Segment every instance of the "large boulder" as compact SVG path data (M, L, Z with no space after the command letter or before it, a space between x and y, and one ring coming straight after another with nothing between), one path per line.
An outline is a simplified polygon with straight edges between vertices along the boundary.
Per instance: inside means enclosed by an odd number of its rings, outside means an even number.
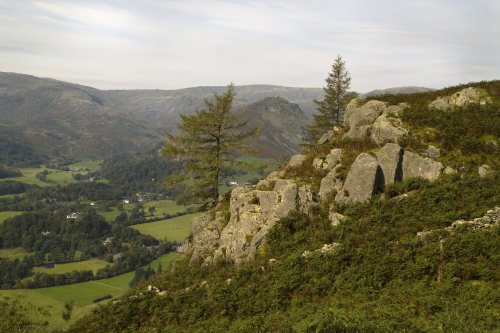
M403 157L402 172L403 170L403 180L413 177L418 177L433 181L437 179L441 173L443 169L443 165L439 162L427 157L425 158L413 152L405 151Z
M342 190L336 195L335 200L338 202L363 202L369 199L374 194L380 191L383 187L383 178L381 169L376 158L366 153L361 153L356 159L350 168L348 173Z
M477 89L472 87L468 87L461 90L449 96L439 97L435 100L429 104L429 108L434 110L443 111L456 108L462 107L468 104L477 103L485 104L487 100L480 100L481 95Z
M403 152L401 148L398 144L394 143L388 143L378 151L376 155L379 164L382 170L385 185L393 184L394 182L402 179L402 162Z
M334 192L334 191L338 193L343 187L343 183L341 179L337 178L337 172L338 166L329 172L321 181L319 190L318 195L319 199L323 201L327 199L330 194ZM340 166L340 164L337 165Z
M301 166L304 161L305 161L306 157L306 156L301 154L297 154L297 155L292 156L287 166L287 168L295 168Z
M396 143L404 136L408 134L408 130L403 127L400 118L392 117L386 114L382 114L374 122L370 132L370 137L376 144L381 145L388 142L392 142Z
M353 99L346 108L346 113L344 119L344 124L349 126L349 131L345 134L344 138L358 139L364 137L368 132L369 128L373 123L386 109L386 105L384 102L373 100L367 102L360 106L361 101L357 99Z

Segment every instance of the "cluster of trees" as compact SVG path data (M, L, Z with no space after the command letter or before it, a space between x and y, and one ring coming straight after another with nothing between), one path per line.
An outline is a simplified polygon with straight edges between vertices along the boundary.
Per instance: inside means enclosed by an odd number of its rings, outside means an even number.
M115 155L104 161L98 174L99 175L109 180L111 185L127 195L131 195L137 192L160 193L171 196L175 196L176 192L176 188L172 187L166 188L163 185L162 180L167 176L174 172L179 172L182 167L181 163L177 161L163 157L155 151L139 154L127 154Z
M3 180L5 181L0 181L0 195L13 194L18 194L26 192L29 189L34 188L37 186L27 184L22 182L11 180Z
M20 170L12 167L1 165L0 166L0 179L12 177L18 177L22 176L22 174Z
M33 254L25 256L22 261L2 260L0 266L0 285L4 287L14 287L18 281L31 274L31 267L48 263L73 261L77 253L80 258L99 257L113 264L101 270L96 274L96 278L108 277L131 271L146 264L159 255L172 249L172 245L158 247L159 242L151 236L140 234L138 231L119 224L109 224L91 208L87 208L79 212L76 219L66 218L73 210L64 205L49 205L41 210L22 214L7 220L0 226L0 248L20 247ZM93 274L80 272L74 274L70 273L57 276L46 276L47 274L38 274L24 286L29 288L40 287L85 281L94 278ZM106 238L112 239L111 243L103 244Z
M115 186L100 182L79 182L77 183L70 184L63 186L53 186L41 188L35 188L27 192L26 195L29 199L34 200L51 199L59 201L65 201L67 202L79 200L91 200L95 201L102 200L120 200L127 195L127 192Z
M38 272L32 277L23 281L17 283L15 287L24 288L41 288L64 285L69 284L89 281L94 279L94 275L92 271L88 270L84 270L82 271L75 271L62 274L54 274L42 273Z

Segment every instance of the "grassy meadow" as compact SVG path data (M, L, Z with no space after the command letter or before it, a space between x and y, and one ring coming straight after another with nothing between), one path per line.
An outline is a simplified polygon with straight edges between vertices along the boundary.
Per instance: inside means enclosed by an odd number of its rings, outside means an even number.
M21 247L17 247L19 248L6 248L0 249L0 258L11 259L11 260L18 259L22 259L25 255L30 254L27 252Z
M67 323L62 318L62 313L65 302L73 301L75 305L70 323L74 322L86 314L98 305L92 302L97 298L109 295L114 297L124 293L129 287L129 282L134 278L134 271L121 275L106 279L92 281L62 286L34 289L0 290L0 296L20 296L35 306L44 308L48 310L50 315L48 319L50 329L62 329L67 327ZM160 262L164 270L168 267L170 263L177 259L179 255L175 253L170 253L162 256L152 262L151 267L156 270Z
M149 235L159 240L178 241L184 240L188 236L190 232L192 220L195 215L193 214L186 215L164 220L134 225L130 226L143 234Z
M22 214L24 212L18 211L0 211L0 224L4 222L7 219L14 216Z
M53 268L41 267L34 267L33 270L34 273L61 274L62 274L74 271L92 270L95 274L99 269L106 267L105 266L111 264L100 259L90 259L86 260L75 262L59 264L55 264Z

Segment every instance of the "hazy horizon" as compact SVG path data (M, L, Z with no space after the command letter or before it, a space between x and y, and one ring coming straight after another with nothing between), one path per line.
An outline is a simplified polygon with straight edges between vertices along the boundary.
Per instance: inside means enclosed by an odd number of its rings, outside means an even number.
M346 3L338 1L313 1L305 3L298 1L203 1L199 0L175 1L66 1L56 0L0 1L0 71L21 73L76 83L102 89L178 89L201 86L223 86L233 81L237 86L261 84L295 87L321 87L337 54L342 56L352 77L352 89L361 92L398 86L419 86L437 88L473 81L500 79L500 44L495 42L500 31L496 18L500 16L500 3L496 1L425 1L402 3L390 0L376 3L365 0Z

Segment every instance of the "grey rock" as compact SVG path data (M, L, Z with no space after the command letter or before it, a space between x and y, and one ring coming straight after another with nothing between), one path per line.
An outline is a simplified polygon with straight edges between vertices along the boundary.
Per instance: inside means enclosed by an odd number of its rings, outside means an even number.
M402 167L403 175L403 180L413 177L418 177L426 179L431 181L435 181L439 176L443 168L442 163L436 161L430 158L425 158L413 152L405 151L403 157L403 163Z
M440 150L434 146L433 145L429 145L427 151L428 156L432 158L438 158L440 155Z
M486 100L479 101L480 94L477 89L472 87L468 87L461 90L449 96L442 97L438 97L437 99L430 103L428 107L438 111L443 111L463 107L468 104L475 103L479 103L483 102L486 103Z
M372 125L376 118L380 116L386 109L385 103L380 101L372 100L360 106L361 101L357 99L353 99L346 108L346 113L344 119L344 124L349 126L349 130L344 137L353 139L357 138L361 138L367 135L371 125Z
M326 157L324 161L323 168L327 170L331 170L336 167L336 166L340 161L342 154L342 149L335 148L330 151L330 152Z
M393 106L389 106L383 111L383 115L386 115L390 117L400 117L403 111L404 107L404 105L400 105L396 106L397 105L391 105Z
M221 215L217 216L214 220L207 214L203 214L203 215L193 218L191 229L192 240L190 244L187 244L187 248L186 252L192 252L190 260L190 264L200 264L204 262L206 258L211 256L216 248L222 227L221 223L222 219Z
M287 166L287 168L293 168L301 166L304 161L305 161L306 157L306 156L301 154L297 154L297 155L292 156Z
M317 143L320 145L334 140L335 133L334 130L329 130L328 132L322 135L320 139L319 139Z
M383 180L381 168L380 168L376 158L366 153L361 153L356 159L350 168L348 173L342 190L336 196L335 200L339 202L363 202L369 200L373 194L379 192L383 187Z
M319 170L323 170L323 164L324 160L320 158L315 158L312 165L314 169Z
M341 190L343 185L343 184L342 180L338 179L336 176L337 170L333 169L321 180L320 184L320 188L318 194L319 198L323 201L327 199L330 194L335 191L337 192Z
M482 178L489 176L491 173L491 168L490 166L485 164L485 165L480 166L478 169L479 176Z
M345 221L346 217L343 215L334 211L330 211L329 214L329 220L331 224L332 227L335 227L339 225L343 222Z
M307 213L314 203L310 184L298 187L294 181L285 179L276 179L273 190L262 191L254 187L237 187L231 192L229 221L220 233L220 237L216 237L215 247L212 251L213 255L208 251L204 252L206 264L223 259L239 264L252 258L259 247L264 243L268 230L273 227L278 220L294 210L300 210Z
M370 133L370 137L373 141L379 145L389 142L397 142L404 136L408 134L408 130L403 127L400 119L383 114L376 119L371 129Z
M452 168L449 166L448 166L444 169L443 173L449 175L458 173L457 172L457 170Z
M377 160L381 168L384 179L384 184L387 185L391 184L402 179L402 160L403 152L401 148L398 144L394 143L388 143L378 151L376 155L377 156Z

